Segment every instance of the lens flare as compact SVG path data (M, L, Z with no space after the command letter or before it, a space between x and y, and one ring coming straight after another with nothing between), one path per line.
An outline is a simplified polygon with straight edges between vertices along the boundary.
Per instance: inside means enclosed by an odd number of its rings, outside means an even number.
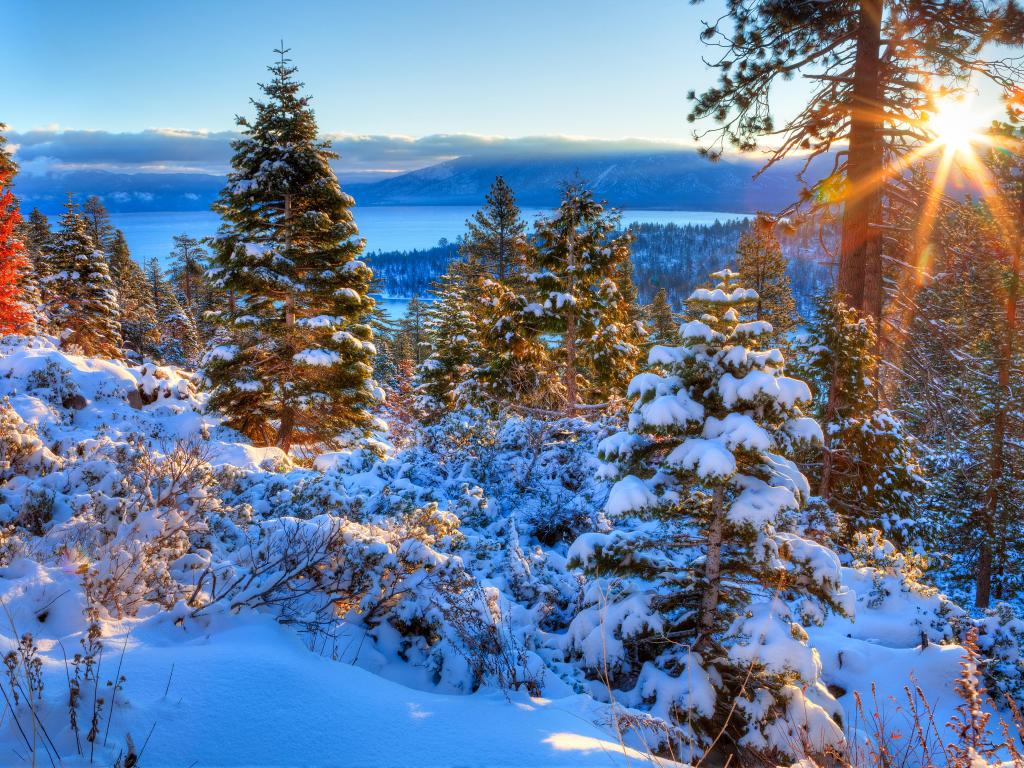
M947 98L937 102L935 111L929 115L926 125L929 131L934 134L936 143L945 146L954 151L962 152L967 151L980 140L984 133L989 121L985 113L977 109L969 100Z

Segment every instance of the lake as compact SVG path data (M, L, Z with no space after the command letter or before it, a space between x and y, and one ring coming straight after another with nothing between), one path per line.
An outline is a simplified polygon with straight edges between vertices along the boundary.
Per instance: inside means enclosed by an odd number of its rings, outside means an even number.
M366 238L368 251L390 251L432 247L442 238L454 240L465 232L465 221L475 213L476 208L459 206L382 206L353 209L362 236ZM144 212L111 214L113 225L123 231L134 258L141 262L155 256L164 262L172 248L174 235L187 234L200 239L215 234L219 224L219 218L211 211L187 211L183 212ZM700 211L629 210L622 213L623 224L639 223L674 224L707 224L739 218L750 218L753 214L746 214ZM392 318L399 319L405 315L407 299L389 297L378 299ZM550 212L542 209L523 209L523 216L530 224L539 216Z
M459 206L380 206L354 209L354 214L362 236L366 238L368 251L390 251L432 247L442 238L454 240L465 232L465 221L473 215L475 208ZM186 234L199 238L214 235L219 223L218 217L210 211L148 212L110 214L114 225L123 230L135 260L143 261L155 256L163 260L171 250L173 235ZM749 218L750 214L692 211L633 210L622 212L623 224L640 223L711 224L718 220ZM548 211L537 209L523 209L523 217L530 222Z

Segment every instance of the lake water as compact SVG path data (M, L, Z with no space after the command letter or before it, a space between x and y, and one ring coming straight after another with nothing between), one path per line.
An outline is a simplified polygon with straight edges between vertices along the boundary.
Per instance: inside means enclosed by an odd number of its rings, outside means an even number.
M362 236L366 238L368 251L389 251L433 247L442 238L454 240L465 232L465 221L472 216L477 208L458 206L384 206L355 208L354 214ZM219 225L219 218L211 211L155 212L110 214L114 225L123 231L133 256L140 262L155 256L164 261L172 248L174 235L185 234L198 238L214 235ZM750 218L750 214L697 211L631 210L622 213L623 224L640 223L707 224L739 218ZM405 315L406 300L398 298L379 299L393 318L400 318ZM523 217L530 222L549 211L538 209L523 209Z
M458 206L390 206L356 208L354 214L362 236L366 238L368 251L388 251L432 247L442 238L454 240L465 232L465 220L473 215L475 208ZM173 235L186 234L199 238L215 235L219 222L218 217L210 211L156 212L110 214L114 225L123 230L133 255L139 262L155 256L162 259L171 251ZM650 223L711 224L715 221L749 217L749 214L696 211L666 211L632 210L623 212L622 220L625 225L635 222ZM538 215L548 212L537 209L523 209L524 218L531 223Z

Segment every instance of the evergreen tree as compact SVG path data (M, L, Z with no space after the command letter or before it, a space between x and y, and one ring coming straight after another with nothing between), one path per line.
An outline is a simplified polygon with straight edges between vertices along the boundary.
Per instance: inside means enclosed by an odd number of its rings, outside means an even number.
M0 122L0 173L6 173L11 179L17 172L17 165L10 153L6 148L7 138L4 133L7 129L7 125Z
M816 415L821 419L826 437L819 463L810 462L807 466L817 484L818 493L840 516L842 528L835 532L837 540L850 547L856 533L875 528L904 550L921 539L922 532L916 529L920 500L926 487L917 456L916 443L896 415L882 405L873 371L877 370L873 326L831 295L822 297L807 335L797 344L801 371L812 384L815 394Z
M469 264L478 266L481 274L503 283L523 272L528 261L530 246L526 233L526 224L516 203L513 192L501 176L497 176L486 196L486 204L466 222L467 232L460 250L465 261Z
M878 322L883 314L883 236L885 187L902 181L901 156L933 142L925 119L940 95L962 93L972 81L986 80L1011 93L1024 77L1021 61L987 56L981 52L995 41L1017 45L1024 41L1024 18L1015 1L995 3L967 0L936 5L933 0L835 0L825 3L808 3L801 0L728 0L724 17L704 30L701 38L723 50L713 64L720 70L719 83L701 94L689 93L694 102L689 120L711 118L720 124L714 135L744 150L754 149L762 136L780 137L769 159L769 166L796 152L805 153L805 168L817 157L830 153L839 144L847 148L836 156L835 172L809 189L807 199L823 205L843 204L839 255L838 294L847 305ZM783 125L776 123L774 87L800 73L814 82L804 109L795 110ZM708 151L717 155L722 149L716 142Z
M18 235L23 244L28 263L22 273L20 289L25 304L29 307L33 317L33 332L46 332L49 327L49 319L47 311L48 301L45 284L43 280L47 273L49 253L52 235L47 217L34 208L27 218L21 221L18 228Z
M1024 589L1024 574L1017 565L1024 556L1024 455L1024 401L1015 383L1024 375L1024 353L1019 333L1009 333L1022 297L1013 298L1016 253L1006 238L1006 226L981 205L970 201L954 205L943 217L928 277L914 299L917 311L911 319L901 367L907 374L898 394L900 407L908 413L914 432L930 446L925 460L930 482L926 510L929 550L949 557L941 577L944 590L984 608L993 600L1007 600ZM1012 203L1013 189L1003 189L1002 198Z
M160 332L157 322L156 304L153 297L153 291L142 268L131 256L129 248L122 231L117 230L112 238L109 261L111 276L118 294L119 318L124 347L144 355L159 355Z
M776 336L772 343L783 344L787 333L795 326L796 319L795 304L787 271L787 263L773 229L773 222L759 215L748 232L741 237L737 251L737 269L743 283L758 292L759 299L751 310L754 320L765 320L772 324Z
M32 262L37 278L41 279L49 275L47 257L51 250L51 243L53 235L47 217L37 209L34 208L22 223L21 236L26 248L26 254Z
M200 318L203 313L204 296L207 290L205 284L206 262L208 255L200 241L186 234L173 236L174 247L170 255L171 275L174 283L180 294L179 299L181 303L193 317Z
M656 292L652 303L647 309L648 318L652 329L651 338L656 344L669 344L677 337L678 324L668 300L666 289L662 288Z
M221 316L226 325L205 358L205 375L211 391L209 405L225 414L227 424L245 431L251 438L289 451L294 444L312 447L367 433L375 422L370 410L380 395L372 379L372 361L376 351L367 321L375 305L368 292L373 273L357 258L363 246L351 213L353 199L341 191L329 161L336 156L318 136L314 113L283 50L277 51L281 60L269 68L272 79L261 87L266 100L254 101L255 119L238 118L243 136L233 143L232 170L215 208L224 222L217 237L212 275L218 286L230 294L229 310Z
M456 261L451 264L447 273L436 282L433 291L436 298L427 309L427 323L432 344L430 354L420 366L417 379L418 406L428 420L437 418L455 407L460 399L460 390L467 384L471 373L479 366L480 346L474 308L472 303L474 279L466 262Z
M565 402L563 383L555 368L551 352L543 336L545 322L543 306L512 286L487 278L482 284L482 311L480 324L483 350L479 367L472 374L473 399L481 399L493 412L510 403L528 407L548 409L562 406Z
M116 231L111 222L109 214L99 196L93 195L87 197L82 207L82 213L87 225L87 231L92 241L97 248L109 255L116 235Z
M82 354L117 358L121 356L121 344L117 295L104 255L97 249L88 233L88 225L70 195L58 230L52 237L50 263L52 270L43 281L49 302L48 310L51 322L57 330L64 346L80 350Z
M552 218L540 221L537 226L536 272L530 275L531 293L542 314L545 331L560 338L557 360L564 388L566 413L572 415L583 398L607 399L612 392L619 391L631 377L637 365L642 337L635 325L635 307L624 297L617 280L622 278L624 265L629 263L629 236L617 234L618 218L606 212L603 205L595 201L591 191L578 184L571 184L565 189L560 207Z
M758 301L756 293L737 284L737 273L725 270L712 274L718 285L693 292L688 301L690 311L701 318L681 326L681 346L657 347L651 354L652 369L633 378L627 392L634 401L627 431L602 440L598 453L609 465L601 472L625 475L613 486L604 510L617 527L609 533L587 533L570 548L570 563L583 566L593 582L584 599L602 613L601 633L616 640L603 661L576 640L594 620L586 609L568 633L586 668L608 682L618 700L642 702L675 727L683 759L692 760L721 736L727 753L745 746L786 753L803 748L800 717L790 720L790 713L836 707L823 685L801 621L820 623L829 609L848 613L849 604L837 556L805 536L794 523L795 513L809 494L809 484L788 456L797 445L821 440L821 429L799 409L811 399L807 384L784 375L781 352L758 347L772 330L766 322L740 322L740 313ZM608 595L604 579L616 579L617 589ZM842 740L838 725L825 738ZM800 600L800 617L788 606ZM595 602L602 591L606 608ZM809 745L823 751L827 743Z
M403 356L409 357L417 368L423 362L430 353L431 347L426 311L418 296L414 296L408 303L405 317L398 323L398 335L402 337L401 346L403 350Z
M10 188L13 175L10 165L0 164L0 334L33 332L33 308L28 303L38 298L26 293L26 279L30 274L30 263L24 253L24 246L17 233L17 227L21 219L18 204ZM4 156L3 148L0 144L0 157Z
M187 309L181 305L174 290L173 284L167 279L160 265L159 260L154 257L147 261L146 277L149 284L149 292L155 312L159 337L157 348L157 356L164 362L182 366L193 366L198 360L202 351L198 332L194 321Z

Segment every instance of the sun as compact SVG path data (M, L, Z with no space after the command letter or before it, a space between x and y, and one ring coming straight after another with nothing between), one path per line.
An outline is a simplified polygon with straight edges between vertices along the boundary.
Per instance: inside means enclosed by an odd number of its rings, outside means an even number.
M977 109L970 100L964 99L945 98L936 102L935 111L929 114L926 126L934 135L936 144L944 145L949 151L962 152L970 150L972 146L980 140L988 124L988 119L985 113Z

